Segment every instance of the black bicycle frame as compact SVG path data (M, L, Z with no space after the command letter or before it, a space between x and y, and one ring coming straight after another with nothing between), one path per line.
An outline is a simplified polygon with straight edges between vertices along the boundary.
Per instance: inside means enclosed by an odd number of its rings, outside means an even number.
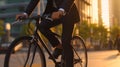
M42 37L38 34L39 29L38 29L38 25L39 25L39 18L35 19L36 22L35 26L36 25L36 28L33 35L33 40L36 41L36 44L38 44L40 48L42 49L42 47L46 50L50 57L52 57L52 59L51 59L54 63L57 64L57 62L46 45L45 42L42 40ZM38 44L39 41L41 44ZM43 46L41 47L41 46Z

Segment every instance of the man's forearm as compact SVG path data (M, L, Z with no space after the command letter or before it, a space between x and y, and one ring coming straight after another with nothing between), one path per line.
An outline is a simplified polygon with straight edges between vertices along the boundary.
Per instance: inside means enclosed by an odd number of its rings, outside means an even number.
M29 16L35 8L37 5L39 1L40 0L31 0L28 5L25 11L28 15Z

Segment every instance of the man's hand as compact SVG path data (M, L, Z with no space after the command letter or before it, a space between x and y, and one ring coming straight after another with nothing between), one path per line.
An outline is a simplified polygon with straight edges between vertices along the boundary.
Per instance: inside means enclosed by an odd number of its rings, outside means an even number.
M20 13L22 14L17 14L16 16L16 20L20 20L28 18L28 15L25 13Z
M53 20L60 19L63 15L63 11L58 10L60 11L54 12L52 13L51 17Z

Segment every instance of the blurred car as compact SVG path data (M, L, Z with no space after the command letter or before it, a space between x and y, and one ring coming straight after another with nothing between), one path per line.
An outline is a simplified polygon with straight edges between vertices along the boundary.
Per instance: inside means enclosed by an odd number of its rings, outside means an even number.
M2 43L0 46L0 55L2 53L6 53L10 44L12 43L8 42L6 43Z

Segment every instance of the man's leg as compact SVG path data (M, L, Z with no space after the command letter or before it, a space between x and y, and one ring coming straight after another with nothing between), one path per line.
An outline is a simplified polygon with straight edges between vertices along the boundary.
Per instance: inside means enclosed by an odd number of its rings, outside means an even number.
M53 52L53 56L57 59L60 54L61 56L63 49L62 51L62 46L58 39L57 39L53 33L50 29L50 28L55 26L61 23L56 21L57 22L50 22L42 21L39 26L39 29L42 34L47 38L52 45L54 47L55 47L54 51ZM52 58L50 57L49 57L50 59Z
M53 33L50 29L50 28L60 24L60 22L55 21L57 22L50 22L43 20L45 21L42 21L39 25L39 29L42 34L49 40L53 47L55 47L59 44L60 44L59 40L55 37Z
M62 43L64 52L65 62L65 67L73 67L73 52L71 42L72 35L74 24L75 23L63 23L63 28L62 39Z

